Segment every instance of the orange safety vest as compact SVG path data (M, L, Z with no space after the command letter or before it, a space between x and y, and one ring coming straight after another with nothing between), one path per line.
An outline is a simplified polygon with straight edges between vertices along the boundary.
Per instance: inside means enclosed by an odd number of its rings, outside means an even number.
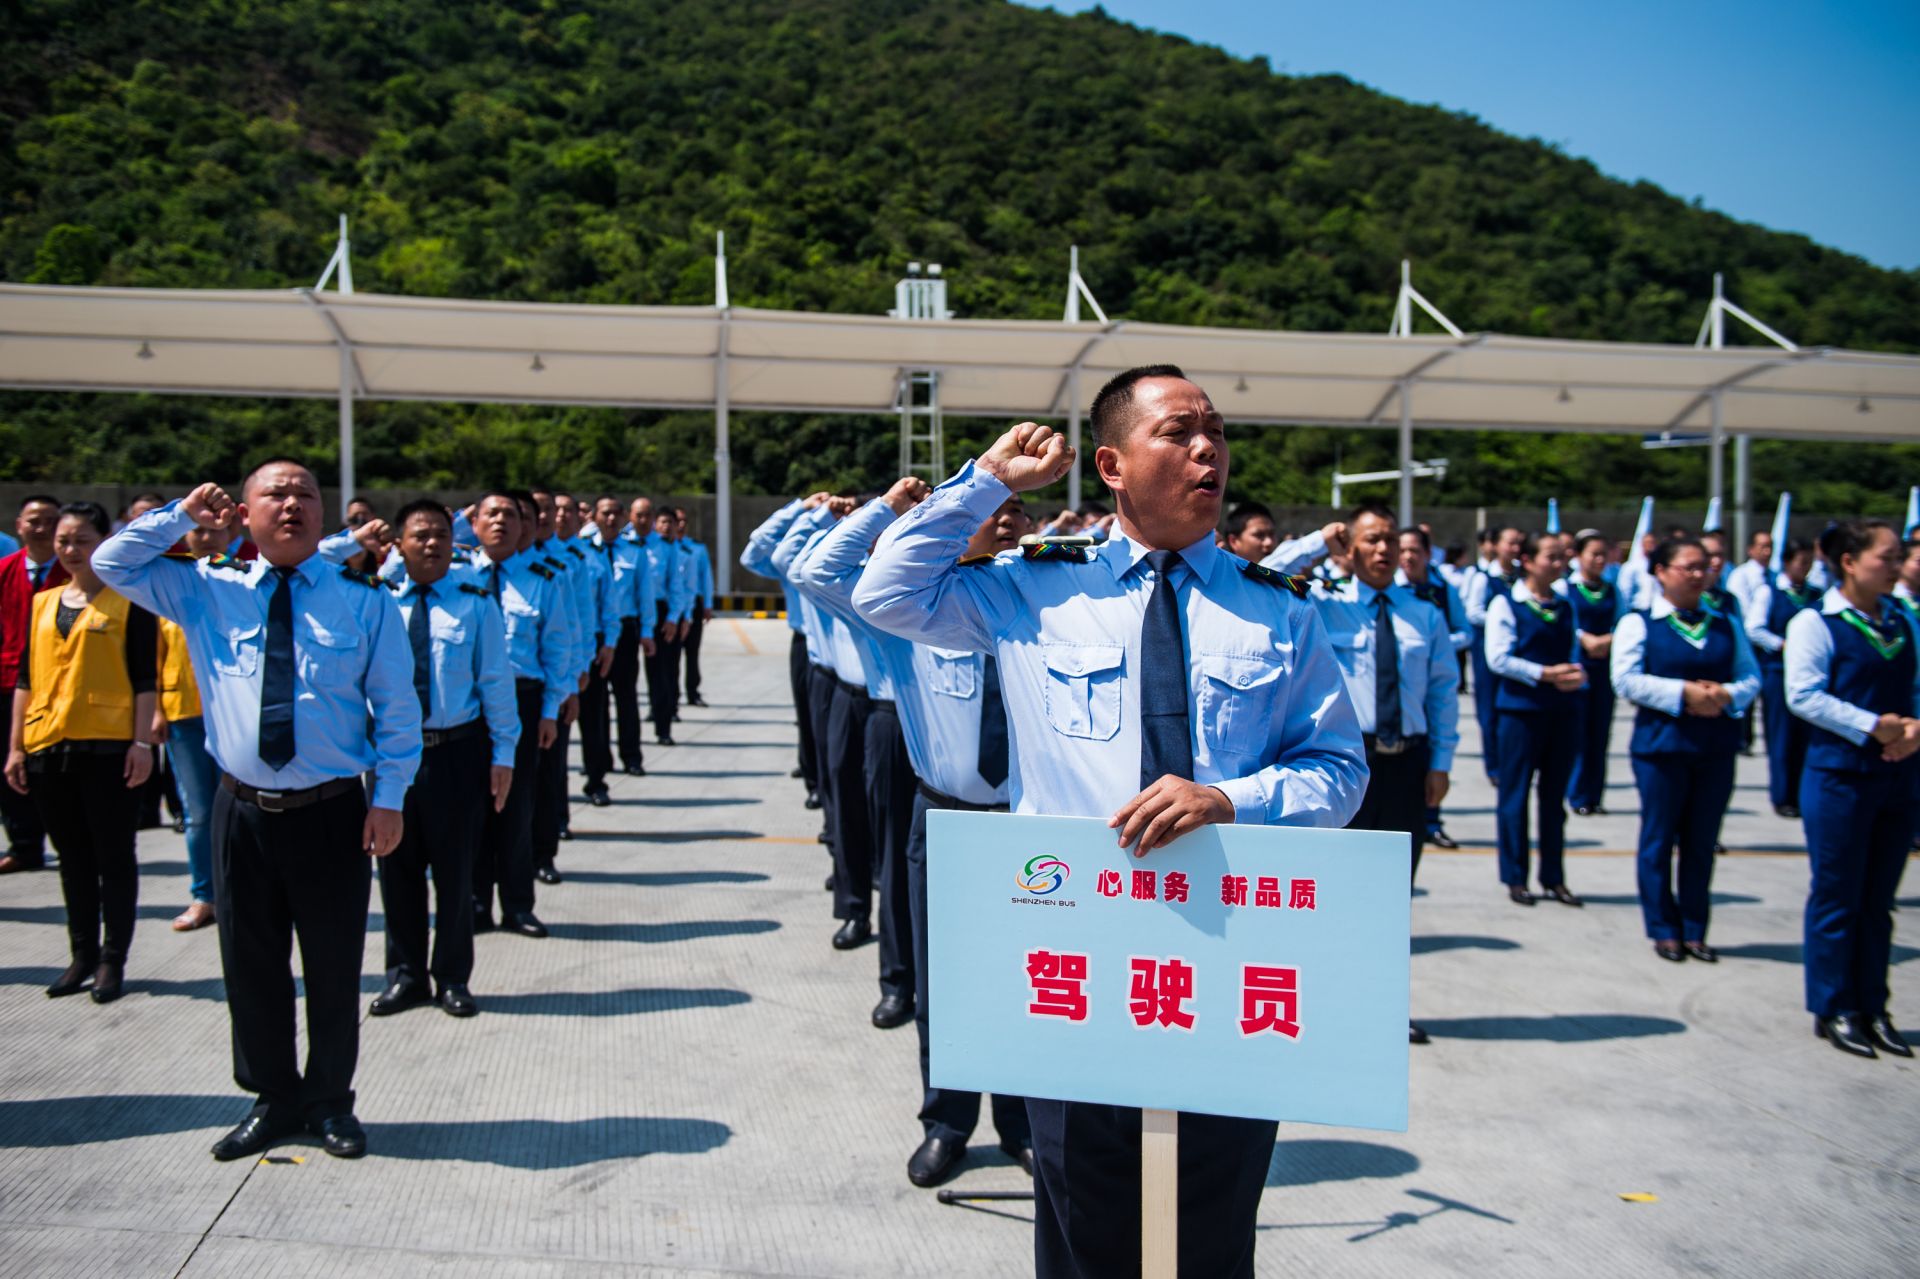
M62 639L55 620L63 590L45 590L33 598L29 677L32 685L23 725L23 747L30 755L66 740L134 741L134 696L126 665L127 620L131 606L125 597L107 587L78 615L68 635Z
M159 704L163 717L170 723L202 717L203 709L184 631L175 623L165 618L157 618L157 669Z

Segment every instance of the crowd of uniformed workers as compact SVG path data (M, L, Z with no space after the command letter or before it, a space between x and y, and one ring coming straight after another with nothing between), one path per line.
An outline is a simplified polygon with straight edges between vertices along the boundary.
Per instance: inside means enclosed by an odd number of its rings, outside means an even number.
M1252 503L1221 515L1230 454L1207 394L1170 365L1118 376L1093 401L1093 465L1116 503L1056 514L1036 538L1021 495L1057 481L1073 460L1061 436L1024 423L937 489L907 477L877 496L822 492L786 504L751 534L740 563L786 590L801 777L830 854L836 949L878 939L876 1028L916 1024L921 1044L923 1140L907 1163L914 1184L937 1185L964 1159L981 1102L927 1082L926 814L941 808L1107 816L1138 854L1220 820L1397 830L1451 848L1443 823L1464 678L1497 789L1498 874L1511 902L1580 905L1563 867L1565 818L1605 812L1608 737L1616 698L1635 707L1629 756L1642 807L1638 871L1646 931L1660 959L1714 962L1707 916L1719 828L1758 700L1776 809L1805 823L1812 878L1806 917L1807 1002L1819 1034L1850 1055L1911 1054L1887 1010L1891 906L1913 837L1920 730L1920 541L1872 519L1830 525L1814 548L1757 534L1732 572L1720 532L1650 536L1620 564L1604 536L1487 529L1466 565L1377 505L1290 540ZM111 1002L122 990L136 913L134 840L159 743L184 816L193 900L174 928L217 926L233 1025L234 1077L257 1102L213 1153L237 1159L301 1130L347 1158L365 1152L352 1089L371 870L376 865L386 922L386 986L369 1010L384 1017L429 1004L472 1017L475 933L544 937L535 886L562 883L570 734L579 726L586 802L604 806L613 769L643 775L645 723L668 744L682 704L700 706L699 640L714 603L712 565L677 509L534 490L489 490L459 512L424 499L382 518L362 502L330 537L313 473L280 459L250 472L235 495L207 483L177 502L143 501L117 533L101 508L31 497L18 513L20 549L0 560L0 681L13 689L4 872L59 858L73 963L47 991ZM1046 1274L1115 1273L1137 1260L1138 1115L1111 1107L995 1096L996 1138L1037 1180L1037 1257ZM1273 1124L1194 1115L1183 1117L1181 1257L1197 1273L1245 1273ZM299 942L306 985L309 1057L296 1061L290 947ZM1070 1205L1108 1203L1095 1228Z

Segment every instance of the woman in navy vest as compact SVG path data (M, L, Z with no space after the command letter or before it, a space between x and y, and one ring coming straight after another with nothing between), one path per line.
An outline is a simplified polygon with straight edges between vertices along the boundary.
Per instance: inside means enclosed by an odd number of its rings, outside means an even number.
M1629 750L1641 804L1637 883L1647 934L1661 959L1717 961L1706 941L1712 871L1719 828L1733 790L1740 722L1760 690L1759 670L1742 629L1725 612L1702 605L1710 567L1704 546L1692 538L1670 538L1654 549L1649 566L1662 591L1648 611L1628 613L1615 631L1611 662L1613 687L1638 708ZM1674 891L1675 847L1678 851L1678 898Z
M1494 712L1497 717L1497 836L1501 879L1514 903L1531 906L1536 898L1528 890L1528 795L1537 774L1539 802L1539 879L1545 895L1573 907L1584 904L1564 884L1563 861L1566 788L1582 738L1581 705L1586 678L1571 607L1552 590L1566 570L1566 553L1559 537L1535 534L1524 540L1520 579L1508 592L1491 597L1486 609L1485 659L1495 680Z
M1571 604L1587 681L1584 697L1584 730L1569 786L1568 801L1576 816L1604 815L1607 758L1616 694L1608 671L1614 628L1622 612L1618 589L1603 577L1609 554L1607 539L1595 530L1584 530L1574 543L1575 572L1555 584L1555 592Z
M1802 612L1787 625L1785 675L1789 709L1811 727L1800 799L1812 874L1805 919L1806 1006L1815 1015L1815 1032L1850 1054L1873 1058L1876 1048L1910 1058L1913 1054L1887 1013L1893 905L1913 832L1914 752L1920 748L1920 665L1915 659L1917 631L1903 609L1888 598L1897 580L1902 548L1892 528L1882 520L1852 520L1831 527L1821 536L1822 551L1840 579L1815 609Z
M1745 625L1760 664L1762 679L1762 712L1769 766L1769 797L1778 815L1794 819L1800 816L1799 792L1808 738L1808 726L1788 711L1783 661L1785 633L1793 616L1816 605L1821 597L1818 589L1806 583L1813 560L1812 548L1798 539L1789 539L1782 551L1780 576L1771 575L1754 591Z

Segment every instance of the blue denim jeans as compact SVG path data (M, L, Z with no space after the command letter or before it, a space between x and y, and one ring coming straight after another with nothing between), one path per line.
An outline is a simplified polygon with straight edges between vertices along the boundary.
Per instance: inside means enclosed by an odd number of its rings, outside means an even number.
M185 834L190 874L190 891L193 901L214 903L210 820L217 770L206 748L204 720L196 717L168 723L167 750L185 812Z

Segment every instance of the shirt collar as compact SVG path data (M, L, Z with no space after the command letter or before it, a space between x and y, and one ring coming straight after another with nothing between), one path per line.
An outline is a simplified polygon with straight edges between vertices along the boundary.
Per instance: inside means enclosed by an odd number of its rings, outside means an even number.
M1356 576L1348 579L1354 591L1356 600L1362 605L1371 607L1376 597L1385 595L1391 598L1392 590L1392 584L1385 590L1376 590Z
M1093 550L1112 570L1117 580L1122 580L1140 564L1151 550L1115 528L1108 540ZM1194 542L1178 551L1179 556L1204 585L1210 582L1211 574L1221 554L1210 529Z
M317 584L324 575L335 567L323 558L316 552L293 569L305 585L311 586ZM255 562L260 566L263 576L274 573L276 567L263 557L258 557Z
M1855 607L1845 596L1838 586L1827 589L1821 600L1821 612L1826 615L1840 614ZM1871 620L1878 621L1886 615L1886 606L1883 599L1873 614L1867 614Z
M1526 579L1522 577L1515 581L1510 591L1511 597L1516 600L1531 600L1545 604L1551 604L1555 602L1554 598L1539 600L1531 590Z
M1655 596L1648 609L1649 617L1653 620L1660 620L1675 611L1674 607L1663 593Z

